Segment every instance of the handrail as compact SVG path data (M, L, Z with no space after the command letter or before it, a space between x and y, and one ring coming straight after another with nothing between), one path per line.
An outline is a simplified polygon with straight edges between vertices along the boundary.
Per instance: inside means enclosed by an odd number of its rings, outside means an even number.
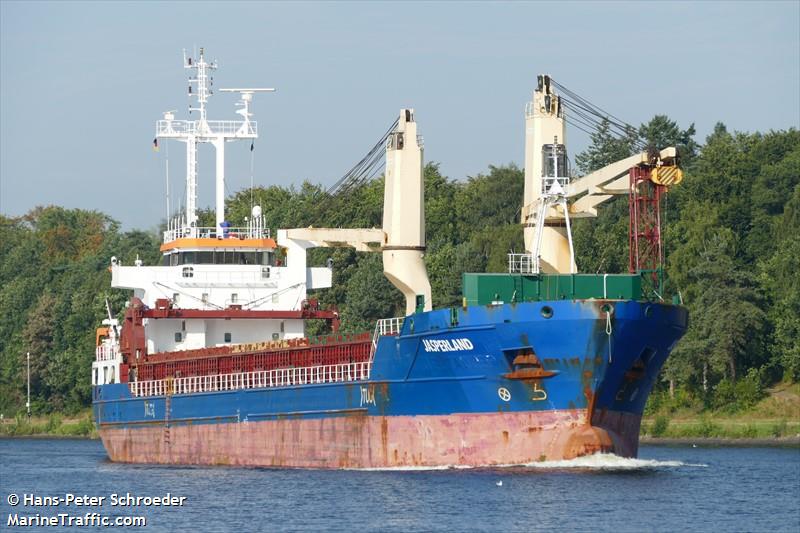
M211 120L203 122L199 121L179 120L157 120L156 137L176 137L188 134L201 136L210 135L229 135L238 134L244 137L253 137L257 135L257 121Z
M371 361L363 362L305 367L280 368L271 370L224 374L194 376L130 382L129 388L133 397L161 396L167 394L189 394L203 392L215 392L245 389L280 387L314 384L359 381L368 380L371 372Z
M119 357L119 347L115 344L110 345L106 344L102 344L96 347L96 361L104 361L113 360Z
M527 274L538 273L532 253L508 253L508 273L518 273Z
M373 355L377 345L380 336L395 335L400 333L404 321L404 317L395 317L393 318L381 319L377 321L373 337Z
M380 331L380 335L390 335L399 334L402 327L404 321L404 317L396 317L394 318L382 319L377 321L377 325Z
M224 239L223 244L229 244L229 240L240 239L265 239L270 238L270 228L235 227L231 227L224 231L220 229L212 227L196 227L182 226L176 228L167 230L163 232L163 242L168 243L176 240L180 238L215 238Z

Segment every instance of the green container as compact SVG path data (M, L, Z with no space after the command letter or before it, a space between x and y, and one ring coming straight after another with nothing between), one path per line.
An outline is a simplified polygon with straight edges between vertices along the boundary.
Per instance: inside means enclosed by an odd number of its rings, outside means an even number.
M513 303L548 300L603 299L634 300L642 299L641 276L634 274L524 274L463 273L463 292L467 305L485 305L493 303Z

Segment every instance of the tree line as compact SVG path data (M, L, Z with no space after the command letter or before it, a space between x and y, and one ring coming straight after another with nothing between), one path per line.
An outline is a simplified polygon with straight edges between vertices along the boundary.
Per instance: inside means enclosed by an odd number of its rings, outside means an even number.
M690 328L665 365L654 401L701 401L710 408L755 401L765 386L778 380L800 380L800 133L795 129L765 133L731 133L720 123L701 145L696 141L693 125L684 130L666 116L656 116L628 138L613 137L605 123L598 128L588 149L575 156L576 173L584 174L634 153L634 135L656 148L678 146L685 181L669 191L663 209L668 293L680 293L690 312ZM34 412L74 411L91 404L90 369L94 354L94 330L106 316L106 300L119 313L130 294L110 288L109 260L112 255L129 265L138 257L147 265L159 262L160 235L155 231L121 231L120 224L101 212L51 207L38 207L21 217L0 216L0 382L0 412L12 414L25 406L25 353L31 352L31 386ZM427 237L426 261L436 307L460 305L462 272L505 272L507 252L523 250L520 216L524 171L514 165L490 166L486 172L460 180L444 176L435 162L424 166ZM253 204L260 205L269 227L381 227L384 183L379 179L354 189L346 198L326 197L323 187L305 181L298 187L272 186L240 191L226 200L227 217L235 226L243 223ZM382 275L381 254L358 253L345 248L311 250L310 264L322 265L332 258L334 267L333 287L315 294L325 305L338 305L345 331L370 330L377 319L403 314L404 300ZM572 227L580 272L626 272L628 252L628 198L619 196L601 206L598 218L577 220ZM200 210L201 224L214 226L213 211ZM310 334L323 332L324 324L309 324Z

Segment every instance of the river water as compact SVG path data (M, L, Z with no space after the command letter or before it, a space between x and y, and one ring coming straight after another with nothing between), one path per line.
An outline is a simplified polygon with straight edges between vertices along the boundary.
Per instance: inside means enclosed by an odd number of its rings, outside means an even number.
M58 530L62 527L21 527L24 517L36 523L53 516L60 523L96 520L143 516L147 526L120 528L145 532L168 531L329 531L598 531L800 531L800 449L770 448L642 446L638 460L599 455L572 461L490 469L346 471L288 470L216 467L173 467L115 464L108 461L99 440L0 439L0 530ZM182 505L154 506L150 500L123 500L119 496L184 497ZM29 495L66 498L74 494L69 504L35 506ZM77 506L77 496L105 497L101 502L82 501L88 505ZM15 507L8 504L13 494L22 500ZM79 528L84 531L104 529L91 526Z

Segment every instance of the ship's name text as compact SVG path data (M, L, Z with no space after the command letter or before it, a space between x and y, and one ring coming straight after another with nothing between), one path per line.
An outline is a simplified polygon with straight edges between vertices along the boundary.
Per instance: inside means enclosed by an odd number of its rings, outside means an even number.
M441 352L458 351L473 350L474 346L470 340L466 338L461 338L459 339L450 339L432 340L424 339L422 340L425 352Z

